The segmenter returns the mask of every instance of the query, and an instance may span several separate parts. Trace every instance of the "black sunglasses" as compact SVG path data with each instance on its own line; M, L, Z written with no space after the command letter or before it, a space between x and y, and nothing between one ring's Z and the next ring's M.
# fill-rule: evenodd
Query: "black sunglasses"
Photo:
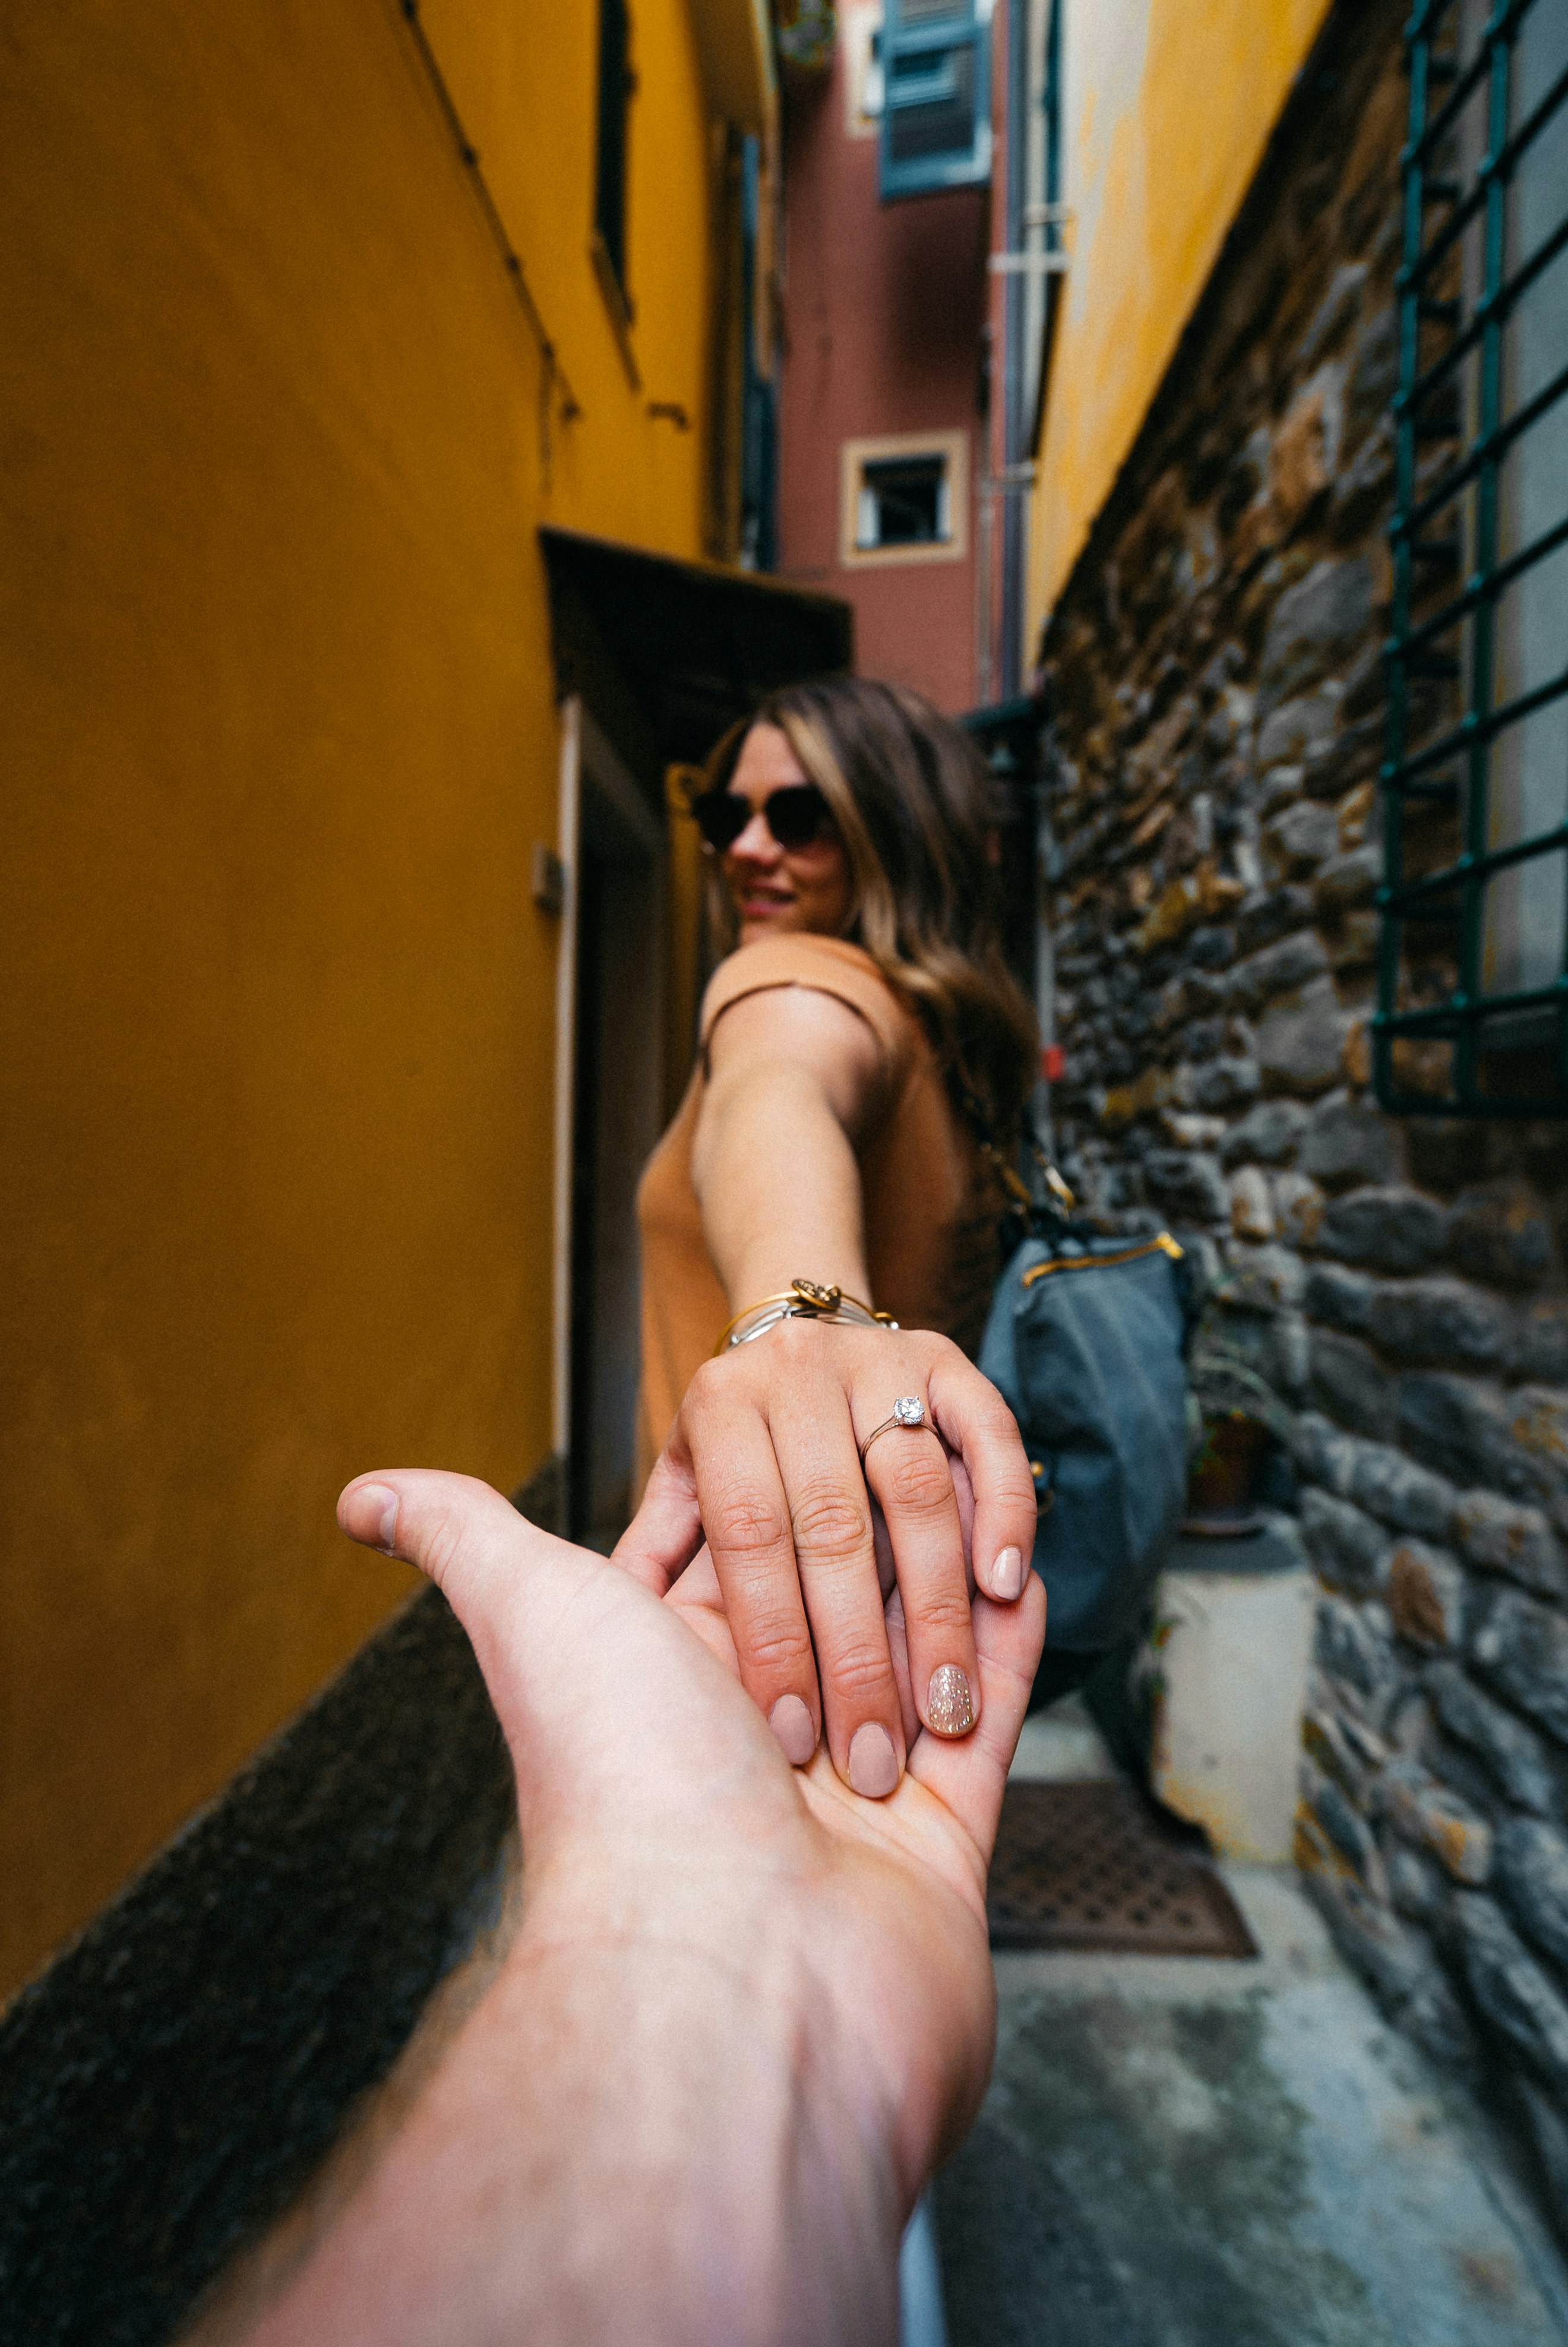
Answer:
M831 818L825 796L815 784L782 786L771 793L760 809L778 846L787 852L802 850L816 840ZM754 810L747 799L722 786L702 793L691 801L691 811L706 843L718 853L729 849L752 820Z

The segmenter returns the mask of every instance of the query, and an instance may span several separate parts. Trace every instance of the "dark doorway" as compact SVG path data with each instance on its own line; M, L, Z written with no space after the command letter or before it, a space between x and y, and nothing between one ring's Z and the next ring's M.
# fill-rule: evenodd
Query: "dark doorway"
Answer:
M663 837L647 800L591 720L584 717L577 919L577 1002L572 1171L571 1319L568 1525L570 1537L604 1551L612 1546L630 1516L640 1348L640 1293L635 1215L636 1182L658 1135L661 1104L663 988Z

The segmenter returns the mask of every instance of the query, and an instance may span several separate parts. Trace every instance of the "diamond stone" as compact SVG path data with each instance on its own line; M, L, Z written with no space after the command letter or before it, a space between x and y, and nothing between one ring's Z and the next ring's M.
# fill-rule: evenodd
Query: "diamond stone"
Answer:
M925 1415L925 1404L919 1397L911 1396L896 1399L893 1405L893 1418L902 1427L917 1427L922 1424Z

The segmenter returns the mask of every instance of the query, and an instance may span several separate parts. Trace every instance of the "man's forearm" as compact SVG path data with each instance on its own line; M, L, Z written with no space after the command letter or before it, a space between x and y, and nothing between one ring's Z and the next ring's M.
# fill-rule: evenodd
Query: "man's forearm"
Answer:
M576 2347L634 2338L641 2347L743 2347L799 2339L822 2347L891 2340L896 2331L895 2265L901 2212L889 2142L874 2109L856 2101L864 2050L826 2043L831 2012L780 1955L719 1959L709 1947L667 1947L632 1923L622 1938L552 1942L546 1917L528 1924L365 2191L258 2337L272 2347L325 2339L407 2347L529 2341Z

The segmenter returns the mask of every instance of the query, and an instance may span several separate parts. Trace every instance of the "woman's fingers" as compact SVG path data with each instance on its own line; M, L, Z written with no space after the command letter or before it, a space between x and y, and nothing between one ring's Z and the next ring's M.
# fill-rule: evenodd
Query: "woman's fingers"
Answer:
M786 1755L798 1767L809 1760L820 1738L823 1715L817 1667L792 1532L791 1505L767 1424L743 1379L725 1376L723 1363L712 1363L700 1369L689 1387L669 1449L678 1462L690 1461L697 1509L729 1620L742 1684L766 1717Z
M815 1649L828 1749L837 1773L857 1792L876 1799L894 1792L901 1777L906 1746L903 1720L888 1645L876 1562L871 1503L840 1378L828 1375L811 1381L798 1380L770 1419L771 1434L788 1502L794 1558Z
M1012 1413L995 1387L953 1345L935 1339L942 1348L932 1368L927 1389L933 1413L948 1445L961 1455L973 1493L972 1562L977 1586L1002 1604L1014 1602L1027 1587L1038 1522L1038 1509L1030 1465Z
M864 1472L887 1522L905 1619L911 1691L920 1723L938 1736L964 1737L980 1716L981 1704L959 1510L947 1451L927 1416L917 1427L896 1424L877 1437L865 1455Z
M689 1453L672 1445L661 1454L652 1470L638 1512L612 1552L612 1560L661 1599L690 1565L703 1539L695 1475Z
M979 1594L972 1609L983 1712L974 1734L958 1743L923 1734L910 1750L910 1777L938 1798L972 1840L983 1866L988 1865L995 1840L1006 1779L1025 1716L1043 1644L1046 1622L1046 1592L1037 1574L1030 1574L1022 1600L1001 1605Z

